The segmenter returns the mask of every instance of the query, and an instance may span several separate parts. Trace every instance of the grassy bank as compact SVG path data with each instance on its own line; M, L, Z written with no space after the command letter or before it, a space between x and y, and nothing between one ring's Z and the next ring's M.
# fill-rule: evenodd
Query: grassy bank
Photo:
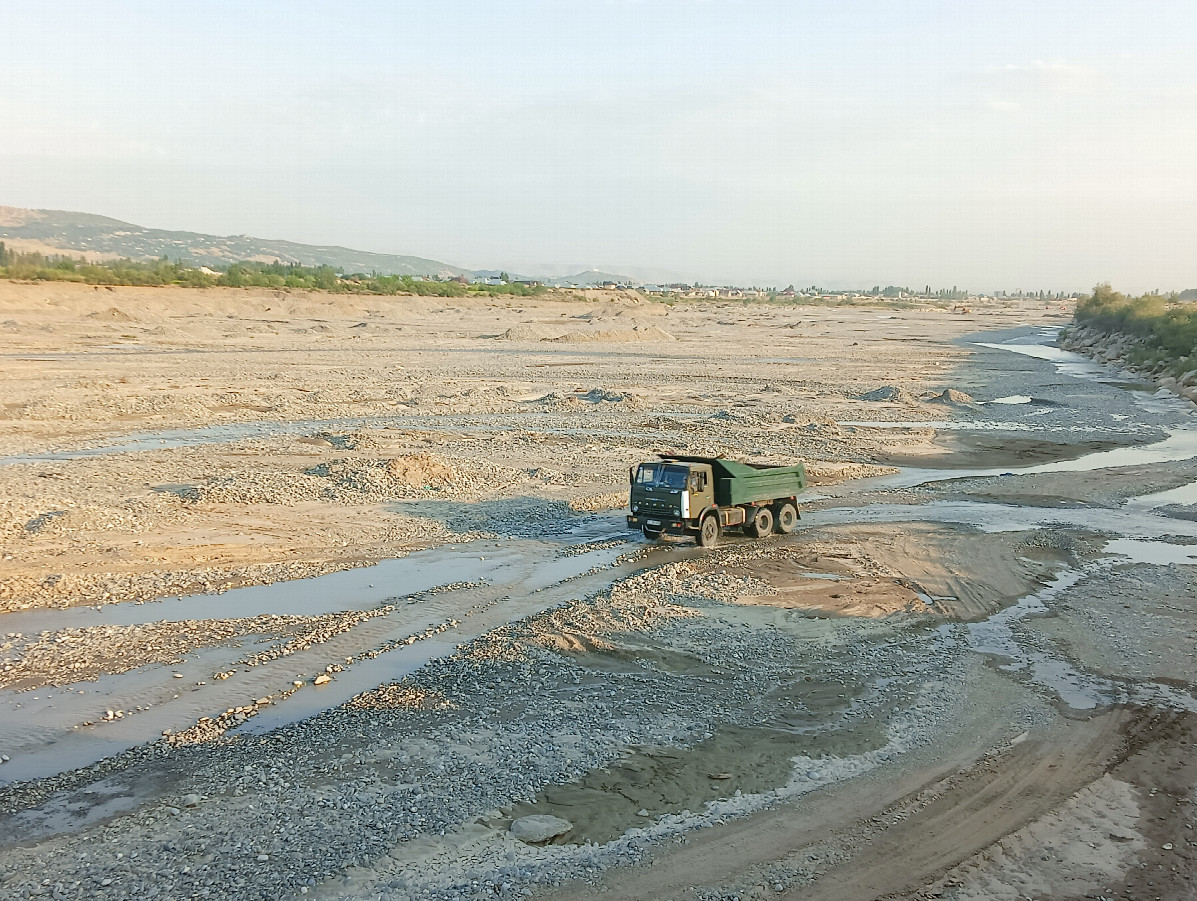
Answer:
M1177 375L1197 368L1197 304L1178 300L1176 296L1154 294L1132 297L1113 290L1108 284L1098 285L1090 297L1079 302L1075 314L1075 322L1079 326L1103 332L1123 335L1135 339L1138 343L1127 361L1133 365L1149 369L1161 364Z

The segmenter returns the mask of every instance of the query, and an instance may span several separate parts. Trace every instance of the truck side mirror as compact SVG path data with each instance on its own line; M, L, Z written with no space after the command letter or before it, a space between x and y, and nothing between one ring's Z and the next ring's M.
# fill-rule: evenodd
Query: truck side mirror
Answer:
M632 485L636 482L637 466L634 465L629 468L629 481Z

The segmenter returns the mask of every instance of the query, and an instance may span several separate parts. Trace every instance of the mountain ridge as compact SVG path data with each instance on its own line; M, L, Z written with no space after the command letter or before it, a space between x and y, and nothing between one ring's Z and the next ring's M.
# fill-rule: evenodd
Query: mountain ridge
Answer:
M191 231L149 228L102 215L81 212L0 206L0 241L27 241L43 252L124 257L142 262L165 257L201 265L222 266L241 261L294 263L306 266L331 266L343 273L373 273L448 278L457 276L469 278L497 275L501 270L473 270L418 256L361 251L339 245L315 245L281 239L266 239L245 235L222 236ZM610 273L589 270L572 275L542 278L545 284L557 286L592 285L604 281L627 283L634 279Z
M151 260L165 256L205 265L222 265L242 261L295 263L306 266L327 265L347 273L357 272L445 277L473 275L472 271L438 261L410 255L386 254L355 250L337 245L314 245L278 239L265 239L244 235L221 236L189 231L148 228L108 217L71 211L29 209L0 206L0 239L25 239L69 253L114 254L136 260Z

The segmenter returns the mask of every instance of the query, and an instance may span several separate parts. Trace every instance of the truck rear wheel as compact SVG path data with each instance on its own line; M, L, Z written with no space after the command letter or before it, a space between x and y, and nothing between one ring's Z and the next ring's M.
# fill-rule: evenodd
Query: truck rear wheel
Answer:
M703 519L697 541L700 546L709 548L715 546L719 537L720 529L717 517L712 514Z
M775 529L779 534L790 534L796 527L798 520L798 513L796 507L791 503L787 502L780 507L777 512Z
M774 517L771 509L767 507L758 507L751 522L745 529L751 537L758 538L763 538L772 534L774 523Z

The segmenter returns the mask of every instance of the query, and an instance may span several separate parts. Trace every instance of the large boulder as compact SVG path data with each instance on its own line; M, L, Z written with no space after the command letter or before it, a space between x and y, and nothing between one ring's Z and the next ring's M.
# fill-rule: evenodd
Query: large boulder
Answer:
M574 827L570 821L551 815L528 815L515 820L511 823L510 831L513 836L528 844L535 844L544 842L568 832Z

